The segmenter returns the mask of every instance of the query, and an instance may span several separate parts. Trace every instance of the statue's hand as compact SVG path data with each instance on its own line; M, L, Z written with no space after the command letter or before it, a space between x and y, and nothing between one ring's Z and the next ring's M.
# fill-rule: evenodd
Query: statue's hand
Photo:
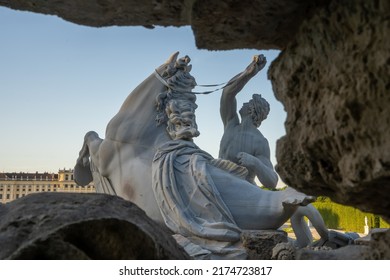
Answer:
M260 70L264 68L267 62L266 57L262 54L258 55L255 55L253 58L253 60L256 64L259 69Z
M244 152L241 152L237 154L238 162L241 165L248 168L254 168L252 167L256 165L256 158L253 156L249 154Z
M267 62L266 58L264 55L260 54L261 55L255 55L250 65L247 67L246 72L253 76L257 74L258 72L264 68Z

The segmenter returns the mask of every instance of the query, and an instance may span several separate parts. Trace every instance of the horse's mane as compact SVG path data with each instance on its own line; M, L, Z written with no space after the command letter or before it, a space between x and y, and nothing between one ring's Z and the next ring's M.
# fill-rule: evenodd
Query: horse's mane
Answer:
M156 108L157 112L156 121L157 126L161 125L166 123L168 119L167 115L165 111L166 106L170 100L177 99L186 100L191 103L193 108L196 110L197 106L195 103L196 97L192 90L196 85L195 79L190 73L192 67L188 64L190 60L188 56L186 56L176 61L176 62L173 66L169 65L165 71L160 75L156 71L156 75L159 75L158 77L166 86L166 90L160 93L156 98Z

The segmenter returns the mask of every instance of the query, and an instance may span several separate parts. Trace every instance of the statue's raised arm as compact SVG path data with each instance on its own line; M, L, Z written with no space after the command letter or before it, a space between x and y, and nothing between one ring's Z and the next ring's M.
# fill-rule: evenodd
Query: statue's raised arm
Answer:
M247 66L245 70L232 78L224 89L222 93L220 104L220 110L221 118L223 122L225 129L228 124L232 122L238 124L239 121L237 113L237 105L236 96L243 88L251 78L255 76L258 72L264 68L266 64L266 59L264 55L255 55L251 63Z

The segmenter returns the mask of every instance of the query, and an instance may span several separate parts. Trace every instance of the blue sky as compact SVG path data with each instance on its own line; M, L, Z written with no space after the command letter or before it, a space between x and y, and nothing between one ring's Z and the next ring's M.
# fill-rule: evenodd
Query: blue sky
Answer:
M267 77L267 70L270 63L279 54L277 50L266 51L256 50L210 51L197 49L191 27L157 27L152 30L141 27L117 27L95 28L73 24L56 17L17 11L6 8L0 8L0 95L1 99L0 122L0 171L8 172L13 171L32 172L39 171L57 172L60 168L73 168L85 133L93 129L103 138L107 123L116 113L128 94L175 51L180 51L180 56L189 55L192 60L193 69L191 73L196 79L198 84L213 84L225 82L245 68L256 54L264 53L268 61L266 68L250 81L237 98L239 106L251 98L253 93L260 93L270 102L271 110L268 119L264 121L260 129L269 141L271 150L271 161L276 165L275 152L276 140L285 133L284 124L286 115L281 104L274 97L271 84ZM214 156L218 155L219 144L223 131L222 123L219 116L219 101L221 90L210 95L198 96L197 122L201 135L195 140L196 144Z

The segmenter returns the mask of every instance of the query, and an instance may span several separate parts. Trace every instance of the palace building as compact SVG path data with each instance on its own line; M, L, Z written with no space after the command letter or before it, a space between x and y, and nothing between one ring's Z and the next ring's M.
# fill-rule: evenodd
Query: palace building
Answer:
M24 172L16 173L17 172L9 173L0 173L0 203L7 203L24 196L32 193L45 192L63 192L86 193L92 193L96 192L92 182L84 187L79 186L74 182L72 169L61 169L56 173L50 173L46 172L42 173L37 172L35 173L22 173Z

